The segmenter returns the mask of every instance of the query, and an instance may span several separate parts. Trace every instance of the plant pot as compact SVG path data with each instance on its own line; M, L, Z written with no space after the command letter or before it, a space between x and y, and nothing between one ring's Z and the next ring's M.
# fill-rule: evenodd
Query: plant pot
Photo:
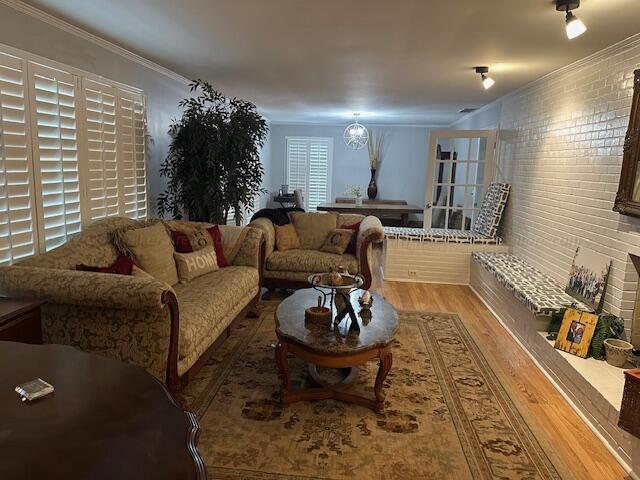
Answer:
M606 362L617 367L624 367L628 360L628 358L632 351L633 345L623 340L610 338L604 340L604 344L606 355Z
M363 203L362 198L363 197L356 197L355 200L355 205L358 206L362 206Z
M378 191L376 180L375 175L376 177L376 170L372 168L371 173L371 179L367 189L368 198L372 200L376 198Z

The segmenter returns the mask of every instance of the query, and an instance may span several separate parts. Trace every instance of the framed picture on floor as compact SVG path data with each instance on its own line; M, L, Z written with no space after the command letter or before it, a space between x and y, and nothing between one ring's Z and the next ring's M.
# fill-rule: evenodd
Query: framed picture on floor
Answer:
M598 319L598 315L570 308L566 310L554 347L558 349L578 356L583 358L587 357L588 352Z
M602 308L603 297L607 282L611 264L611 259L603 254L582 247L578 247L575 254L569 274L569 278L565 290L570 295L599 313Z

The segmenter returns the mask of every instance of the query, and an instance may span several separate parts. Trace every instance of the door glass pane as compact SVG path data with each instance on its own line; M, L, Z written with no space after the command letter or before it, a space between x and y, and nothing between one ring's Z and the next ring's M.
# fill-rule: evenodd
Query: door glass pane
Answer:
M455 156L457 160L468 160L470 153L470 138L454 138L453 141L453 145Z
M484 161L485 157L486 145L487 139L483 137L478 137L480 138L475 138L471 139L470 146L469 160Z
M479 208L482 201L482 187L467 187L465 195L465 200L464 207L468 209Z
M463 186L453 186L450 188L449 201L449 205L453 207L463 207L465 204L465 200L466 188Z
M455 208L450 211L448 222L448 229L454 229L458 230L462 229L463 210L459 208Z
M480 184L480 185L484 183L484 169L485 163L480 163L473 162L468 164L468 172L467 183L470 184Z
M451 162L437 162L435 172L435 183L449 183L451 178L451 170L452 166Z
M445 206L449 203L447 201L449 194L449 186L435 186L434 191L433 206Z
M431 228L445 228L446 214L446 208L433 208L432 213L432 219Z
M464 184L466 183L468 166L467 162L453 162L452 168L451 183Z

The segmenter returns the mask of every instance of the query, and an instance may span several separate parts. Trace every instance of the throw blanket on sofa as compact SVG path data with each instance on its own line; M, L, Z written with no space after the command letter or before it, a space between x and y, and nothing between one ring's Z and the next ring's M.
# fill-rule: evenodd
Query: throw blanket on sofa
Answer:
M304 209L296 207L287 207L283 208L277 208L273 209L269 208L262 209L257 212L252 216L251 221L253 221L259 218L266 218L270 220L274 225L282 226L290 223L288 213L293 212L304 212Z

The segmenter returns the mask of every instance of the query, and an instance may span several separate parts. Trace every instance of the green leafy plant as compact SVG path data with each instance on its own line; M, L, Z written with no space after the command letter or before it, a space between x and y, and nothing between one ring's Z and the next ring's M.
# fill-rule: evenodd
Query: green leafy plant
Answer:
M160 175L168 178L166 190L157 197L158 213L162 216L167 214L179 219L185 217L189 220L225 224L230 210L234 208L237 224L241 223L243 207L253 207L258 194L267 192L261 187L264 170L259 158L259 154L268 133L267 123L251 102L235 98L227 98L208 83L201 80L195 80L189 84L193 96L182 100L179 104L184 110L181 118L173 121L169 129L171 141L167 158L161 165Z

